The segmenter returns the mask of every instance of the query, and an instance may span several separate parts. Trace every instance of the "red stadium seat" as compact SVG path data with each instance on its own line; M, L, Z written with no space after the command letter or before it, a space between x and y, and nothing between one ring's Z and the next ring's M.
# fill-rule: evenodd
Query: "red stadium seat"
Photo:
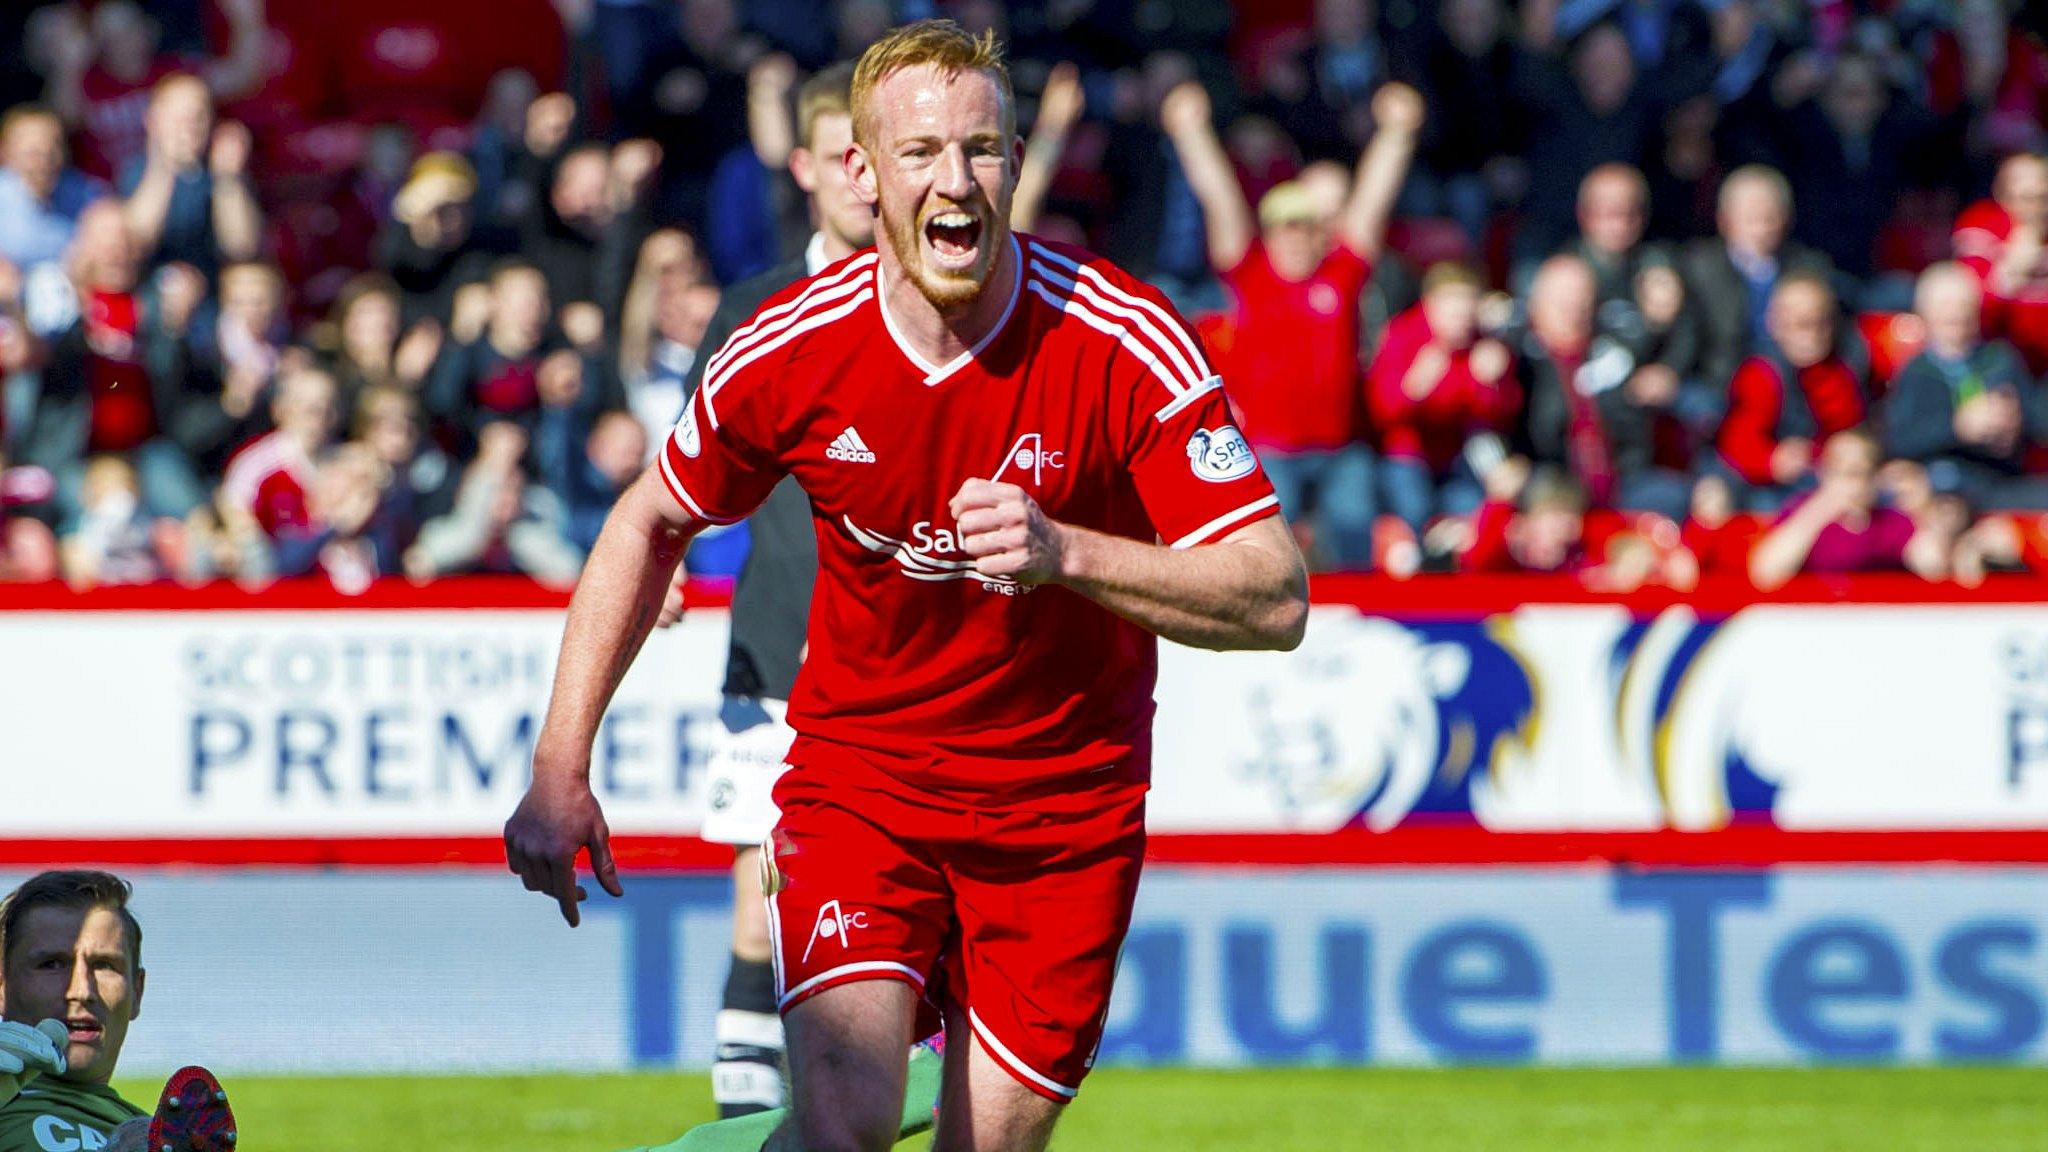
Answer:
M1390 224L1387 234L1387 246L1419 270L1441 262L1471 263L1476 255L1462 226L1451 219L1425 217L1396 220Z
M1870 350L1871 366L1871 386L1873 394L1880 397L1888 392L1890 381L1897 371L1920 352L1925 343L1924 324L1913 313L1866 312L1856 315L1856 327Z

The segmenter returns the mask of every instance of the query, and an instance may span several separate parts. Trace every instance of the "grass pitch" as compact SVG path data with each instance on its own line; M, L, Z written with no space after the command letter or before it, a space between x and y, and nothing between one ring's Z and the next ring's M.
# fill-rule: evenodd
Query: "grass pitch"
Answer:
M2048 1152L2048 1070L2021 1068L1869 1069L1680 1069L1263 1070L1259 1071L1107 1070L1094 1074L1053 1140L1058 1152L1687 1152ZM230 1087L248 1152L515 1152L603 1152L666 1141L711 1116L707 1079L698 1075L652 1073L553 1077L231 1078ZM126 1080L116 1086L132 1101L154 1101L159 1085Z

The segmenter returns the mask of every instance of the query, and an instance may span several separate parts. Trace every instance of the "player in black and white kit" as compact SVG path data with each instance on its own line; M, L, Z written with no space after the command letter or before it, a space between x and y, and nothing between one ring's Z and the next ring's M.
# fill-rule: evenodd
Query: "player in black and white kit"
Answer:
M715 1030L714 1096L722 1117L739 1116L783 1106L783 1037L771 961L771 947L759 871L760 848L779 818L771 793L795 733L785 723L785 709L802 660L817 559L810 501L794 479L784 479L748 520L752 546L735 586L721 732L709 769L708 806L700 833L706 840L735 846L733 958ZM788 160L792 177L809 198L816 229L803 255L726 289L685 383L686 396L695 393L711 354L775 292L873 243L873 211L852 193L841 159L853 139L850 112L852 67L850 62L820 71L797 90L797 140ZM666 622L681 614L680 574L663 616Z

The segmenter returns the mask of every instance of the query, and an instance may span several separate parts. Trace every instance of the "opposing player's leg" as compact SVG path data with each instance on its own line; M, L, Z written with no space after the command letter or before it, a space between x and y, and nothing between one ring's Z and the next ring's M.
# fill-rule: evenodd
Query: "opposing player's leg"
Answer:
M771 1110L784 1105L783 1030L778 1007L767 916L763 905L759 847L774 827L778 813L771 794L793 735L784 722L783 704L776 701L731 695L719 713L722 727L707 770L708 807L701 832L706 841L734 845L732 956L722 1004L713 1026L716 1049L712 1087L721 1118L732 1118Z
M947 1057L941 1094L943 1100L933 1152L1043 1152L1064 1105L1026 1087L1001 1065L974 1035L965 1011L955 1008L947 1012Z
M896 979L871 979L829 987L794 1006L785 1017L793 1088L792 1113L764 1147L764 1152L886 1152L897 1140L903 1109L906 1078L905 1054L910 1046L918 995L913 987Z
M713 1072L713 1092L721 1118L731 1118L779 1108L785 1101L783 1078L784 1030L777 1006L767 914L761 886L759 846L737 849L733 869L732 958L721 1007L715 1020L716 1057Z

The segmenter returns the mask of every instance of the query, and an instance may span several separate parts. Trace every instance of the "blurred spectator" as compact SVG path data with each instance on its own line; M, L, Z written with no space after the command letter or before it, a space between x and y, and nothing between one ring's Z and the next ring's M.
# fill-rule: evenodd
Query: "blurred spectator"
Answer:
M665 161L666 199L673 214L690 221L700 220L710 172L727 153L746 143L748 71L762 47L758 41L743 35L736 0L686 0L674 6L677 34L651 50L639 88L617 93L616 125L622 135L650 138L660 144Z
M1419 94L1404 85L1388 85L1373 100L1377 130L1359 160L1349 197L1333 219L1301 183L1283 183L1262 197L1256 221L1211 124L1210 101L1200 85L1189 83L1170 92L1160 116L1203 210L1209 257L1234 295L1235 348L1225 368L1250 441L1258 450L1291 522L1314 514L1319 545L1343 568L1364 568L1369 562L1374 493L1370 450L1362 440L1364 391L1359 366L1358 307L1425 114Z
M1969 206L1957 217L1952 235L1956 258L1979 277L1984 287L1985 335L2008 339L2023 356L2031 373L2048 373L2048 158L2029 152L2008 157L2000 166L1989 199Z
M1530 286L1526 330L1517 342L1515 362L1525 406L1516 437L1516 450L1575 479L1594 506L1657 512L1675 521L1683 517L1690 490L1690 480L1660 453L1660 427L1666 420L1670 395L1645 386L1657 378L1638 376L1631 353L1620 343L1599 333L1596 326L1597 282L1588 263L1573 255L1558 255L1541 264Z
M455 295L459 288L483 279L494 257L476 235L474 205L476 178L469 161L451 152L434 152L420 157L393 201L391 218L376 242L375 261L379 269L387 273L403 293L401 316L406 323L430 317L446 325L450 319Z
M446 452L423 436L421 408L416 394L395 387L377 386L362 391L357 403L352 439L369 450L388 476L377 518L389 526L398 540L410 540L427 519L447 513L452 502L459 469Z
M223 262L247 261L258 253L264 221L246 177L252 143L248 128L234 122L215 124L211 96L203 81L187 73L172 73L154 85L148 105L146 151L123 164L118 186L125 197L128 225L149 266L172 262L187 263L211 277Z
M1761 532L1761 521L1756 517L1742 512L1729 479L1719 472L1708 472L1695 484L1687 517L1681 529L1681 544L1694 557L1700 572L1747 574L1750 549Z
M550 295L547 281L536 266L510 258L493 268L488 286L467 302L459 301L450 329L453 345L444 348L426 384L423 397L429 414L475 437L486 423L509 419L527 432L540 406L539 375L541 363L553 348L550 332ZM463 314L473 308L479 310L475 317Z
M1771 342L1740 365L1730 385L1728 412L1717 437L1721 457L1743 485L1737 498L1752 511L1775 512L1792 494L1807 487L1818 450L1834 435L1865 423L1867 403L1863 383L1836 350L1837 308L1832 288L1818 276L1795 274L1780 278L1773 292L1767 320Z
M560 535L552 498L529 486L519 464L527 449L527 435L516 425L500 422L485 426L480 433L477 456L464 475L452 511L425 524L404 556L404 572L414 580L464 573L523 573L550 584L572 584L581 569L582 555Z
M49 468L57 477L61 518L68 523L77 516L86 456L124 453L131 458L146 514L181 519L206 499L188 455L164 434L164 422L179 405L189 367L184 338L206 293L205 279L189 267L174 264L161 269L145 292L139 282L139 260L118 201L106 198L86 208L67 256L64 275L45 265L28 285L30 324L49 349L31 419L19 447L23 461Z
M106 194L105 186L68 166L62 124L53 113L30 104L9 109L0 121L0 255L22 269L58 260L72 240L80 216L88 205Z
M1457 219L1475 245L1483 242L1493 203L1517 200L1527 179L1527 169L1516 158L1524 143L1525 121L1514 85L1525 66L1519 61L1520 51L1506 36L1506 14L1500 0L1445 0L1436 7L1436 24L1427 31L1421 59L1421 87L1431 112L1423 135L1422 162L1410 185L1423 193L1409 201L1418 213Z
M218 502L224 519L233 528L254 527L275 544L290 534L303 535L316 527L310 501L320 456L332 442L338 420L336 384L327 373L309 367L281 377L269 410L275 429L243 446L228 463Z
M1749 575L1758 588L1771 591L1801 572L1835 573L1908 569L1930 580L1945 575L1949 542L1915 524L1904 512L1880 505L1877 475L1883 453L1874 436L1854 429L1834 437L1823 447L1818 468L1819 485L1809 494L1797 498L1750 550Z
M642 246L638 265L620 319L619 368L627 405L641 421L652 444L666 437L681 413L685 395L685 381L713 349L704 347L707 329L720 302L719 289L703 281L704 273L694 239L679 230L665 229L650 236Z
M1813 93L1801 93L1796 103L1774 123L1796 202L1826 208L1799 214L1794 232L1848 275L1861 279L1871 276L1877 236L1898 210L1901 192L1913 181L1912 160L1927 151L1932 123L1894 92L1876 60L1851 51L1835 58Z
M1974 274L1959 264L1944 262L1923 272L1916 290L1916 310L1927 330L1927 348L1896 375L1883 413L1889 455L1924 465L1935 490L1962 494L1974 507L2048 509L2048 481L2024 474L2028 448L2048 441L2048 417L2031 377L2010 344L1981 338L1981 287Z
M315 470L313 487L307 494L306 521L281 529L275 540L275 574L289 578L321 572L344 594L358 594L381 574L395 571L399 544L393 524L379 516L384 507L383 490L391 478L382 461L366 445L347 444L328 452Z
M187 338L189 366L182 395L167 420L168 431L206 476L219 476L231 451L262 432L262 403L287 354L284 282L279 271L271 265L251 262L231 265L220 273L219 305L212 325L196 325Z
M1591 564L1584 541L1588 501L1586 491L1570 477L1546 468L1531 475L1525 461L1509 461L1495 478L1489 496L1474 518L1471 542L1458 561L1460 571L1506 573L1582 571Z
M63 539L63 565L66 579L75 586L137 584L153 582L169 573L159 553L153 519L146 511L136 470L125 460L116 456L97 456L83 467L80 485L80 511L74 528Z
M649 140L629 140L610 150L599 144L581 145L567 150L554 165L546 197L522 234L520 253L540 268L556 303L593 302L615 315L624 294L637 248L649 229L644 214L650 184L661 161L661 149Z
M220 11L227 17L229 41L226 56L206 61L188 61L160 51L161 25L133 0L103 0L91 8L89 36L83 27L66 30L59 55L53 61L45 98L79 136L79 165L92 175L111 180L131 159L144 155L148 103L155 85L175 72L193 72L218 96L231 100L254 90L266 78L268 33L264 18L264 0L219 0Z
M1518 262L1526 265L1559 248L1570 235L1574 203L1581 180L1594 168L1605 163L1640 165L1648 154L1660 113L1646 85L1640 81L1628 38L1612 23L1597 23L1564 46L1547 18L1548 0L1525 4L1523 54L1518 58L1517 101L1531 120L1544 126L1528 135L1529 185L1516 244Z
M1649 191L1641 172L1624 164L1608 164L1595 168L1581 184L1577 202L1578 240L1567 250L1582 259L1596 276L1597 326L1627 349L1635 364L1631 387L1667 408L1685 408L1685 383L1695 377L1699 364L1699 333L1675 255L1663 245L1644 241Z
M1781 276L1799 272L1831 279L1833 270L1825 256L1786 238L1792 215L1791 189L1779 172L1754 164L1734 171L1722 184L1718 198L1716 238L1696 241L1686 251L1685 275L1702 324L1703 350L1700 372L1710 385L1723 388L1741 361L1768 338L1765 319L1772 290Z
M443 342L442 325L430 318L422 319L401 335L401 293L395 281L380 273L362 273L347 281L333 304L325 330L316 333L324 367L334 376L344 397L356 397L371 388L390 387L417 392L438 358Z
M645 467L651 439L633 414L612 409L590 417L580 415L573 403L550 404L542 414L536 434L536 452L545 484L563 504L565 540L587 555L614 503Z
M1487 438L1497 459L1500 440L1520 406L1507 349L1499 340L1481 336L1478 322L1482 282L1476 271L1451 263L1432 267L1424 278L1421 303L1393 319L1366 378L1370 413L1380 443L1379 488L1387 509L1420 536L1434 515L1467 515L1477 508L1483 496L1481 472L1471 462L1478 448L1467 446L1475 437Z

